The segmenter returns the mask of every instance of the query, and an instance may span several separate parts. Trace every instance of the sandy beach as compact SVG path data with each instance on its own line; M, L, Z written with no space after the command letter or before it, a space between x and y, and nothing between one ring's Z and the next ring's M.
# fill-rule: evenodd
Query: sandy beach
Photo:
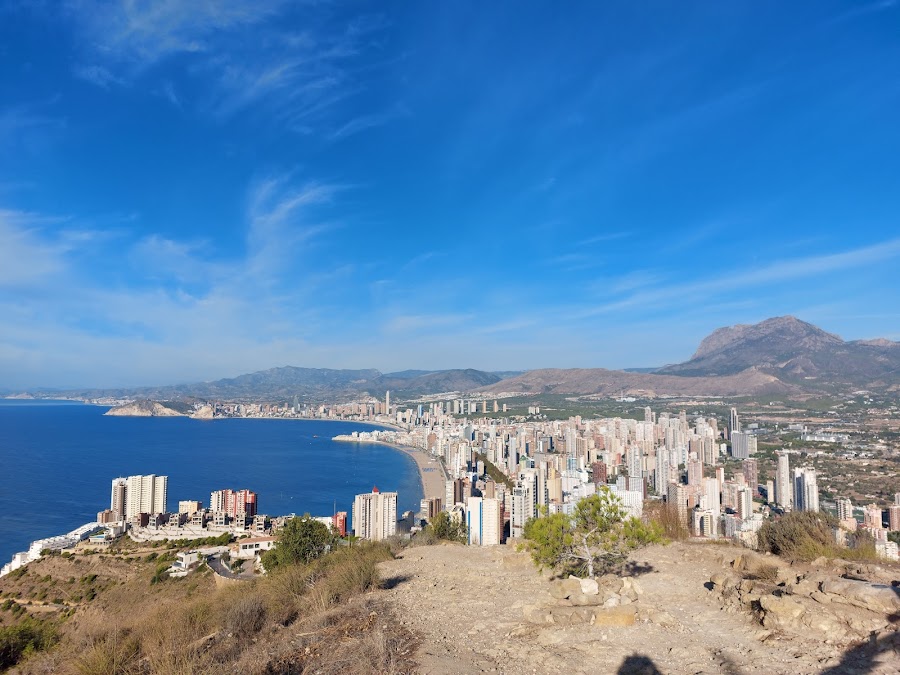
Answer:
M444 499L446 490L446 480L443 468L440 462L422 450L415 448L393 444L387 444L406 453L413 458L417 465L422 483L424 496L427 499L437 498Z

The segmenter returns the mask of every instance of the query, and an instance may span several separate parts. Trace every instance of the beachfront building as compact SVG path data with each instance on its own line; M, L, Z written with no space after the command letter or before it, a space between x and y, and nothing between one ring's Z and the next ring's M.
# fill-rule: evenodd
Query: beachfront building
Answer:
M352 524L354 533L358 538L376 541L385 539L395 534L397 530L397 492L391 492L381 493L375 486L371 493L356 495L354 502L352 514Z

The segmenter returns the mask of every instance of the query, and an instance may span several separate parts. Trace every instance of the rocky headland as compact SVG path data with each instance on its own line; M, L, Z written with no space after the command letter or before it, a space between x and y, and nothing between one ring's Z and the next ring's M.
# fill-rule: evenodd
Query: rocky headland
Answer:
M114 416L145 417L167 417L184 416L179 412L154 401L148 400L139 400L112 408L103 415Z

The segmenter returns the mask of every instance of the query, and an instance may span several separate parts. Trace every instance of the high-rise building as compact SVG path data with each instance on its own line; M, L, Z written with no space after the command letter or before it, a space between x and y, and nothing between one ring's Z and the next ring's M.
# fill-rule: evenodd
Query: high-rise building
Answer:
M740 518L743 520L749 519L753 512L753 502L752 498L753 492L748 488L742 488L737 491L737 506L736 510Z
M729 438L733 437L733 434L741 431L740 420L736 408L732 407L730 410L729 431Z
M688 496L685 486L673 482L667 484L666 495L666 503L675 508L681 522L688 524Z
M702 494L705 498L705 509L717 514L721 513L721 507L720 486L716 478L704 478L702 481Z
M737 431L732 433L731 439L732 441L732 456L736 459L746 459L755 454L757 449L757 439L755 435L748 432L743 432Z
M819 511L819 497L817 484L816 473L814 469L798 468L794 470L794 508L799 511Z
M873 529L880 529L883 525L883 513L881 508L877 504L873 503L865 507L864 514L864 526Z
M502 520L502 513L498 499L470 497L466 506L466 522L469 544L482 546L497 545L501 544Z
M521 472L514 486L511 499L511 537L523 537L525 523L537 515L537 473L533 471Z
M126 504L126 493L127 479L123 477L112 479L111 503L110 510L113 515L113 520L120 521L125 518Z
M347 512L343 511L337 511L332 518L332 526L335 532L337 532L340 537L345 537L347 532Z
M751 491L752 495L758 494L759 478L758 460L754 458L747 458L742 463L742 471L745 481L745 482Z
M115 479L125 481L124 490L124 517L129 520L140 513L153 514L166 512L167 492L167 476L158 476L151 474L131 476L125 479ZM113 495L114 499L121 494L113 481ZM116 511L114 504L110 509Z
M853 504L849 498L840 498L836 500L838 520L843 521L849 520L854 518Z
M210 510L215 513L225 513L234 518L241 516L251 518L257 514L258 506L257 494L249 489L234 490L225 489L212 492L210 496Z
M791 508L793 503L792 496L792 483L790 477L789 456L787 452L783 451L776 452L777 460L775 487L775 501L781 508L786 510ZM770 496L769 501L772 501Z
M888 507L889 521L889 529L892 531L900 531L900 505L895 504Z
M592 480L595 485L605 484L607 481L607 467L605 463L601 461L597 461L592 463L591 467L592 471Z
M386 391L385 403L386 413L390 415L390 390Z
M689 460L687 464L687 481L688 485L700 485L703 477L703 464L698 460Z
M395 534L397 527L397 492L381 493L375 486L372 492L356 495L352 513L352 522L354 533L358 538L376 541L385 539Z

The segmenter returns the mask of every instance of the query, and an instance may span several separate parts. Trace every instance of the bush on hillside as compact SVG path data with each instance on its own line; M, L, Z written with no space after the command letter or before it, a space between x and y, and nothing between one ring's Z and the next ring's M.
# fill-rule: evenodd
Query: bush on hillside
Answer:
M0 670L4 670L13 666L26 656L34 652L46 650L58 641L57 627L53 623L40 621L30 617L26 617L14 625L0 628Z
M295 517L287 521L284 526L278 533L278 540L275 547L262 555L262 562L267 571L271 571L280 566L299 563L307 564L320 557L331 549L336 540L334 531L323 523L312 518L308 513L301 517Z
M799 511L785 514L780 519L764 523L758 534L757 547L761 552L768 552L793 560L809 561L819 557L864 560L875 558L874 542L864 534L848 534L849 547L836 544L834 533L838 526L834 517L823 512Z
M657 525L628 516L620 500L609 489L603 488L599 492L577 502L572 514L558 513L529 520L526 524L524 534L535 564L555 570L560 573L591 577L616 570L625 563L630 552L643 546L664 540L662 529Z
M468 531L465 523L460 520L452 518L449 513L441 510L434 518L432 522L428 527L433 535L438 539L462 543L466 543L468 538Z

